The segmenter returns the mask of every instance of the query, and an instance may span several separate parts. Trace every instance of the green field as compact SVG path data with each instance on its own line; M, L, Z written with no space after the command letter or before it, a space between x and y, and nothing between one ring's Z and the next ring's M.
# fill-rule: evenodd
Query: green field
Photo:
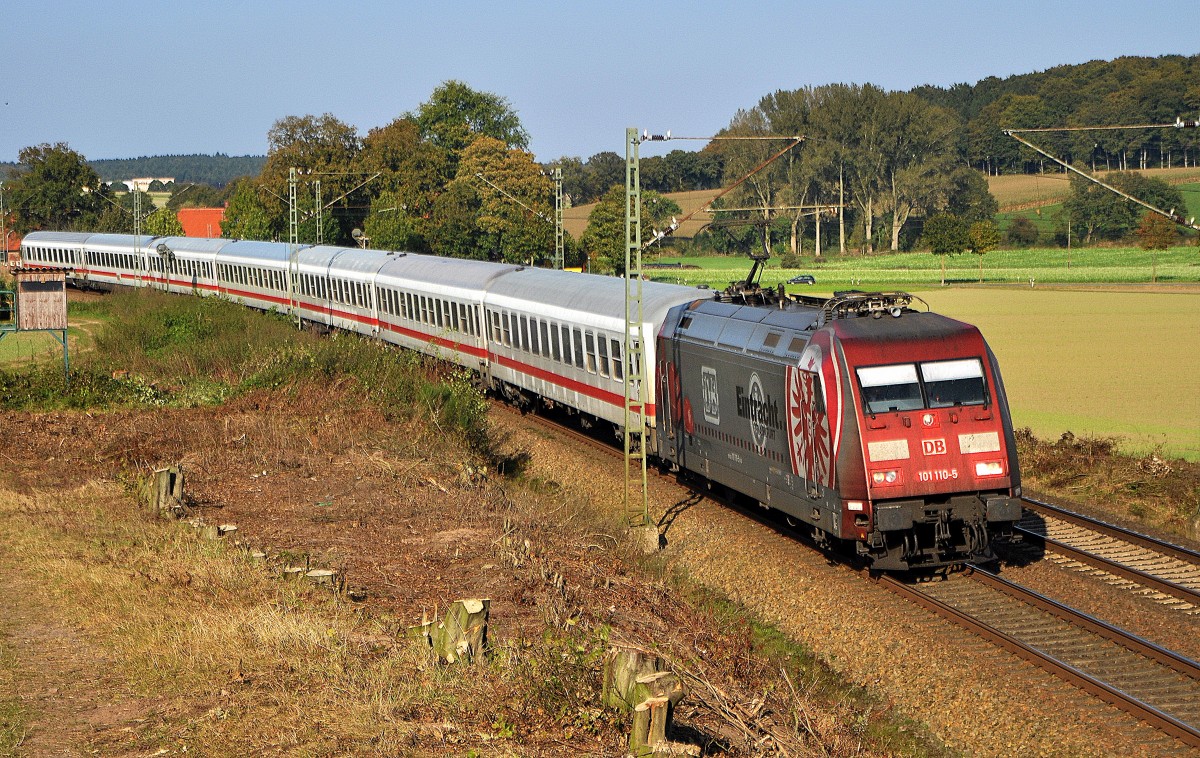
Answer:
M1052 284L1148 284L1153 280L1159 284L1194 284L1200 282L1200 248L1188 246L1153 253L1134 247L1117 248L1097 247L1069 250L1057 248L994 251L983 256L982 280L987 284L1013 285L1036 286ZM799 273L807 273L816 276L818 286L796 289L824 291L853 288L887 289L942 286L942 258L923 251L891 255L857 255L837 256L818 261L806 256L807 263L800 269L781 269L777 259L772 259L763 274L761 283L772 286ZM664 263L682 263L696 268L650 270L648 274L652 279L690 285L705 284L721 288L736 279L744 278L750 267L749 259L735 256L690 257L685 258L665 256L655 260ZM945 257L947 283L978 283L981 277L980 258L969 253Z

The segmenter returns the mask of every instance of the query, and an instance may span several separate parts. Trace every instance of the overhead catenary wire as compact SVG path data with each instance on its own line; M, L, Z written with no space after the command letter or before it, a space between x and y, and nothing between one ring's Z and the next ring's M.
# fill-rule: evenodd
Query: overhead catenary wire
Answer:
M1200 121L1178 119L1173 123L1161 124L1085 127L1068 127L1025 129L1003 129L1003 133L1067 169L1096 184L1179 225L1198 231L1200 227L1195 223L1195 219L1188 219L1174 213L1175 209L1166 211L1131 195L1061 159L1019 135L1034 132L1041 133L1065 131L1079 131L1096 130L1199 127Z
M701 212L711 212L712 205L719 199L735 189L802 142L808 137L804 135L781 136L777 135L760 135L701 137L672 137L669 131L664 135L651 135L645 132L641 141L662 141L678 139L696 140L700 139L715 140L792 140L789 144L760 163L730 186L721 191L707 202L678 220L673 220L666 230L658 231L642 246L645 249L671 234L689 219Z

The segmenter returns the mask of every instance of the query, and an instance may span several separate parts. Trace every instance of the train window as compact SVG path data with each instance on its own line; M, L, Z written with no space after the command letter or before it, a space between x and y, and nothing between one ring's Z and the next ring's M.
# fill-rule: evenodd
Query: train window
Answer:
M587 331L585 334L586 348L585 352L586 362L586 368L589 373L595 374L597 371L595 351L595 337L592 331Z
M912 364L897 364L891 365L857 368L857 372L865 411L871 414L898 411L916 410L924 407L921 390L917 375L916 366Z
M581 330L577 328L572 328L572 342L574 362L575 366L580 369L584 369L583 346Z
M787 352L799 355L803 351L807 344L807 340L805 337L797 336L792 338L787 349Z
M526 352L529 352L530 348L529 330L527 317L522 314L519 318L520 344L521 349Z
M981 405L987 403L987 393L981 361L976 358L925 363L919 365L928 400L928 407L937 408L967 405Z
M598 342L599 372L601 376L608 377L610 373L609 369L608 342L607 338L602 334L598 336Z
M461 331L473 335L475 335L471 327L469 307L465 304L457 304L456 328L461 323Z
M559 325L555 324L550 324L552 359L557 362L562 362L561 339L561 334Z
M781 335L778 333L768 333L763 341L763 350L773 351L779 343Z
M543 357L549 358L551 354L551 349L550 345L548 324L543 320L538 319L539 336L539 342L540 352Z
M623 377L624 369L622 357L621 342L615 338L611 340L613 368L613 376L618 381L623 381Z
M476 305L471 306L472 319L472 323L474 327L474 335L479 336L482 332L480 321L480 307Z
M503 315L503 344L508 347L512 347L512 321L511 314L504 312Z

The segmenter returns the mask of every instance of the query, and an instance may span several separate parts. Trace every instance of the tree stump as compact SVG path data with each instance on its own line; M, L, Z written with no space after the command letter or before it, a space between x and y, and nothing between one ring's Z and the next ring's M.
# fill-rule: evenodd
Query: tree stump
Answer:
M636 696L637 677L660 672L664 667L663 660L654 654L636 647L623 645L613 645L605 655L603 666L602 693L601 699L603 705L628 713L645 698Z
M470 662L483 659L486 655L486 638L490 599L464 599L453 602L446 613L444 621L428 629L430 642L438 659L447 663L453 663L464 659Z
M150 485L149 507L152 513L165 517L181 517L184 512L183 500L184 496L184 475L182 469L178 466L172 466L155 470Z

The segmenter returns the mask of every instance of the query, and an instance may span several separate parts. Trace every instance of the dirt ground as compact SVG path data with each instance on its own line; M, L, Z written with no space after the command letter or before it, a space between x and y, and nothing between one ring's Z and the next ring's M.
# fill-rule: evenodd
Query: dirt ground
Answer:
M618 548L620 530L582 513L588 507L550 478L526 477L518 488L469 461L434 429L388 421L375 411L348 401L343 388L309 388L254 394L217 408L101 413L0 413L0 494L36 501L40 493L71 492L97 485L128 498L114 507L132 507L135 477L167 464L182 465L192 514L211 524L235 524L237 539L288 564L337 569L353 595L400 634L463 597L491 598L489 636L494 646L521 649L540 644L547 629L604 628L609 638L647 644L670 628L688 645L704 646L720 697L763 704L745 659L744 623L732 641L652 578L630 574L628 555ZM4 722L4 685L11 684L26 718L18 755L137 754L153 725L181 717L166 699L137 696L103 653L67 625L27 600L21 584L31 579L19 572L0 572L0 662L15 661L16 683L0 682L0 728ZM459 729L482 734L496 729L487 712L501 711L522 730L519 755L561 755L562 724L546 719L540 703L524 701L513 691ZM734 744L748 735L731 733L713 711L692 700L680 713L694 740ZM588 707L595 728L580 730L570 744L573 751L603 756L620 753L621 730ZM415 755L438 754L445 742L416 737ZM421 711L412 718L429 722L423 734L441 733L438 713ZM742 655L740 666L723 660Z

